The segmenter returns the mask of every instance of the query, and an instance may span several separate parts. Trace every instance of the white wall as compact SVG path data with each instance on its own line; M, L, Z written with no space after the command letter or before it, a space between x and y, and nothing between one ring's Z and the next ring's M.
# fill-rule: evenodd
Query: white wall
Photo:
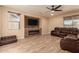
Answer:
M42 18L40 24L40 25L42 29L42 35L47 35L48 33L48 19Z
M1 13L2 9L1 11L1 6L0 9L0 38L1 36L1 18L2 20L1 15L2 17Z
M1 35L1 15L0 17L0 37ZM0 16L1 14L1 7L0 9Z
M54 30L55 27L63 27L63 17L58 17L54 18L51 18L49 21L49 35L51 31Z

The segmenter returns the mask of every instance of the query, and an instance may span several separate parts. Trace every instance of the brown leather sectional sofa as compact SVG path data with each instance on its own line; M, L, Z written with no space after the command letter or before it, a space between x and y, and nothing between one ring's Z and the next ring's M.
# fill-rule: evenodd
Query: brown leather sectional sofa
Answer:
M51 35L57 36L62 38L60 41L60 45L61 49L66 50L70 52L77 53L79 53L79 37L78 39L79 30L76 28L62 28L56 27L52 32L51 30Z
M77 28L66 28L60 27L56 27L55 29L51 31L51 35L57 36L62 38L68 35L69 34L77 35L79 31Z
M13 36L8 36L0 37L0 46L8 44L13 43L17 41L17 39L16 35L11 35Z
M73 40L75 39L66 38L68 39L61 39L60 44L61 49L66 50L73 53L79 53L79 39Z

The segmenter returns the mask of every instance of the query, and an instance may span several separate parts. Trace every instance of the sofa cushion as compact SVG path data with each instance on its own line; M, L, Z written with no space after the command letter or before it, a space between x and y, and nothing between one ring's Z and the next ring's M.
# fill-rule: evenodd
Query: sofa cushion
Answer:
M63 38L66 39L77 40L77 36L72 34L69 34L65 37Z

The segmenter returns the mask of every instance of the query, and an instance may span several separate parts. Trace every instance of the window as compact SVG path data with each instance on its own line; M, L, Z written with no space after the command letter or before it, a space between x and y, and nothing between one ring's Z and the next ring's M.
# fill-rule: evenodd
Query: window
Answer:
M77 14L77 16L65 17L64 20L64 26L71 26L71 27L75 26L79 26L79 16Z
M20 29L20 14L12 12L8 12L9 19L8 20L8 28L12 30Z
M64 20L64 25L67 26L72 26L72 20Z

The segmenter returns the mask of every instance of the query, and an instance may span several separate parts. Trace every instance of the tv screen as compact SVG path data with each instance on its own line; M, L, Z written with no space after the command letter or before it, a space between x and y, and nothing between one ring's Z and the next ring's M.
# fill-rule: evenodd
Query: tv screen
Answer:
M39 24L39 23L38 19L28 19L28 25L30 26L34 26Z

